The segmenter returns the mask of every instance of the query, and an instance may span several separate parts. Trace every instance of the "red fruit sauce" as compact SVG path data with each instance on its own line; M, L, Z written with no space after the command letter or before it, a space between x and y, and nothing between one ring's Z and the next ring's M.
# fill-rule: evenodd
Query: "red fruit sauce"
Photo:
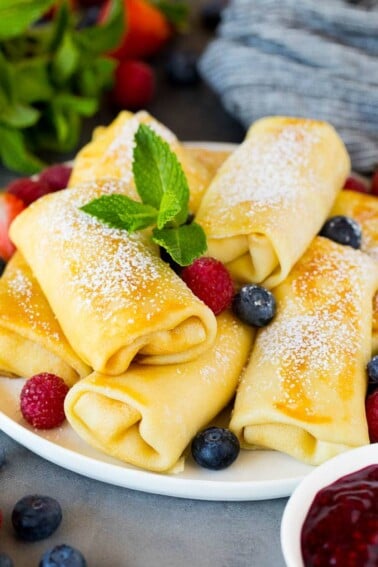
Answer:
M378 563L378 464L369 466L341 478L319 491L315 497L302 527L301 540L302 555L305 567L377 567Z

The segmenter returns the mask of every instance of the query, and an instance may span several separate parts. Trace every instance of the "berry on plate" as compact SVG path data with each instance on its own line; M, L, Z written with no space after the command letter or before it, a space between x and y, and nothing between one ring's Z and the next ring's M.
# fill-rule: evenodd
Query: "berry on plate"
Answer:
M40 179L32 179L27 177L23 177L15 180L8 185L6 189L7 193L14 195L23 201L25 204L27 206L42 196L50 192L50 189L46 182Z
M367 421L370 440L373 444L374 443L378 442L378 389L377 389L367 396L365 405L366 409L366 415Z
M49 429L60 426L65 419L64 408L64 403L65 397L69 389L61 377L48 373L41 373L30 378L23 386L20 396L20 406L22 414L26 421L31 424L34 428L41 429Z
M117 67L115 73L115 83L112 94L115 104L120 107L134 109L145 107L152 101L155 93L155 76L152 67L143 61L135 60L126 60L120 62Z
M361 180L355 177L348 177L344 185L344 190L351 190L357 192L365 193L369 193L369 190L366 184Z
M240 451L240 445L238 439L230 430L219 427L210 427L196 434L193 440L191 446L192 455L195 461L202 467L214 470L220 470L228 467L235 461Z
M358 249L361 247L362 235L361 227L357 221L349 217L340 215L329 218L325 223L319 234L332 240L340 244L350 246L353 248Z
M230 306L234 293L234 286L230 274L224 265L219 261L210 257L201 257L196 260L190 265L184 268L181 273L181 277L194 294L198 297L217 315Z
M378 385L378 355L375 355L369 362L367 366L367 371L369 382L369 383L373 384Z
M49 188L49 192L53 192L64 189L68 186L69 179L73 170L70 166L62 164L54 164L41 172L39 176L39 180L45 183Z
M8 261L15 251L15 247L9 237L9 226L14 219L25 207L25 203L17 196L8 193L0 194L0 256L3 260Z
M86 567L87 563L84 557L81 552L74 548L66 544L62 544L54 547L45 552L40 561L39 567Z
M232 303L232 308L237 317L244 322L252 326L259 327L264 327L273 319L276 313L276 303L274 295L270 291L263 287L256 284L248 284L243 286L235 296Z
M60 505L55 499L48 496L34 495L28 495L19 500L14 507L11 518L14 529L18 537L26 541L38 541L46 538L56 531L62 520L62 511Z

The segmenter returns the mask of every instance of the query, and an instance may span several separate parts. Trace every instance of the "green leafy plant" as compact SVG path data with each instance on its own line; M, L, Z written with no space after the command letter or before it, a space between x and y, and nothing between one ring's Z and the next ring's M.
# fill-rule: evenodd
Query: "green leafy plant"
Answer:
M130 232L153 227L151 235L153 241L166 250L175 262L182 266L191 264L194 259L204 254L207 248L206 238L202 228L194 222L187 224L188 215L189 189L185 175L175 153L170 149L169 145L148 126L141 124L135 136L135 145L133 155L133 171L136 188L141 200L140 202L121 194L105 195L84 205L81 209L85 212L97 218L113 228L124 229Z
M44 165L38 156L41 151L70 152L77 146L83 117L94 115L98 109L102 93L112 85L115 62L103 55L117 44L124 32L123 0L112 0L110 14L106 24L81 29L78 25L78 15L71 11L67 1L45 0L0 0L0 159L6 167L23 174L31 174L40 170ZM54 5L56 9L51 20L41 21L46 11Z

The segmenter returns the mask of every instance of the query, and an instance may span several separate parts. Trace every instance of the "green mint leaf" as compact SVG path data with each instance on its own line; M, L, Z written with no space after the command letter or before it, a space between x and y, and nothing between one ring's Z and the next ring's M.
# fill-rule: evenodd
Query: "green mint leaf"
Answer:
M164 14L167 20L177 28L184 29L186 26L189 14L189 6L184 2L164 0L153 0L153 4Z
M29 25L36 21L54 4L56 0L1 0L0 7L0 40L16 37L29 27Z
M19 104L13 104L15 105L8 106L6 110L0 113L0 122L6 124L15 128L26 128L36 124L40 116L40 112L36 109L30 106Z
M130 232L146 228L156 222L157 210L150 206L135 201L124 195L115 194L111 195L104 195L82 206L81 210L97 218L112 228L124 229Z
M6 167L27 175L30 175L38 172L44 167L44 163L30 153L26 147L25 138L22 132L0 124L0 137L1 141L0 148L0 153L1 159Z
M111 3L108 18L104 24L84 28L75 32L74 39L80 49L94 55L97 55L109 51L119 45L125 30L125 23L124 0L112 0Z
M195 223L174 228L154 229L152 235L153 241L165 249L170 255L175 262L182 266L190 265L195 259L203 255L207 249L206 236L201 226Z
M50 60L46 57L37 57L21 60L13 65L14 78L14 82L17 87L17 97L19 101L25 103L44 102L50 100L53 96L54 90L50 84L49 75L49 70Z
M136 145L134 149L133 160L133 174L138 193L145 204L149 204L159 210L159 214L157 224L159 229L164 227L168 222L172 221L177 225L185 223L188 213L189 190L185 175L176 155L171 150L167 142L145 124L141 124L135 136Z
M79 52L73 40L71 33L66 32L60 45L52 62L52 71L54 79L57 85L62 85L74 74L78 67L79 63Z

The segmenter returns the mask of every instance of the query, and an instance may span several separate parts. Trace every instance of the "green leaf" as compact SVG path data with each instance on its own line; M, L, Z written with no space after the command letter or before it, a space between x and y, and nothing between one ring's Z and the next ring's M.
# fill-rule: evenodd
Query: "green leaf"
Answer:
M29 25L36 21L54 4L56 0L1 0L0 7L0 40L16 37L29 27Z
M36 109L30 106L19 104L15 104L8 107L5 112L0 112L0 122L4 123L15 128L19 128L21 129L29 127L35 124L38 120L40 116L40 112Z
M176 156L167 143L148 126L141 124L135 136L136 145L134 149L133 160L133 171L136 188L143 202L159 209L158 228L162 228L169 220L181 225L185 222L188 214L189 190L187 182L181 166Z
M12 129L3 125L0 125L0 137L1 141L0 148L0 154L3 164L10 169L27 175L33 174L39 171L44 167L44 163L30 153L27 149L23 133L18 130Z
M46 57L39 57L35 58L30 58L20 61L13 65L14 78L14 82L17 86L17 97L20 102L28 103L41 102L49 100L53 97L54 90L50 82L48 72L49 59Z
M105 195L93 200L82 207L81 210L97 218L108 225L113 228L118 228L127 230L131 232L137 230L143 229L156 222L157 210L150 206L135 201L124 195L115 194L111 195Z
M54 105L55 109L70 110L74 111L83 116L91 116L97 112L99 105L99 101L95 98L89 98L76 96L68 93L63 93L56 96L54 100Z
M4 56L0 49L0 87L3 94L7 101L11 103L14 98L14 88L12 67L11 65Z
M80 49L95 55L110 51L118 45L121 40L125 30L124 5L123 0L112 0L110 7L109 16L104 24L99 25L77 30L74 35L74 40Z
M166 250L175 262L182 266L190 265L195 259L203 255L207 249L206 236L201 226L195 223L174 228L153 229L152 240Z
M181 29L186 27L187 22L189 14L189 9L188 5L184 2L180 2L176 1L174 2L167 0L154 0L152 3L164 14L167 20L177 28Z
M103 57L99 57L99 58L89 61L82 62L76 79L78 91L84 96L89 97L98 97L101 92L105 89L110 89L114 81L114 70L116 65L116 61Z
M77 48L73 40L71 33L66 32L53 60L52 65L52 71L56 84L61 85L65 83L73 74L78 68L80 56Z

